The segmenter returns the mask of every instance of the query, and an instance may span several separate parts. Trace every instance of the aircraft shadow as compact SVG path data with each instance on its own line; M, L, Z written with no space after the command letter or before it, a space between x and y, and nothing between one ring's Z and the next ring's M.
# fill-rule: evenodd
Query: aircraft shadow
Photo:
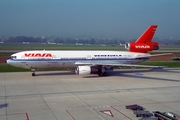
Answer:
M120 69L122 70L114 71L110 72L109 75L110 76L103 76L101 77L106 77L117 76L121 76L120 73L134 73L145 72L149 72L154 70L152 69L146 69L142 70L138 69ZM95 76L85 76L82 78L97 78L95 77L99 78L100 77L96 74L93 75Z
M126 70L128 69L123 69L116 71L111 71L113 72L109 73L109 76L103 76L105 77L118 76L123 77L136 78L143 79L156 80L167 81L176 82L180 82L180 80L173 79L163 78L152 77L144 76L143 73L148 72L159 72L160 75L161 72L176 73L180 73L180 72L174 71L172 70L180 70L180 68L164 69L163 68L157 69L152 68L150 69L134 69ZM62 72L44 73L37 73L36 76L49 76L64 75L75 75L74 71L67 71ZM96 74L93 75L92 73L91 76L87 76L89 75L82 77L85 78L98 78L100 77ZM130 73L132 74L127 74Z
M180 73L180 72L172 71L170 70L179 70L179 67L178 69L176 68L174 69L152 69L142 70L134 69L122 71L112 71L114 72L110 73L110 76L106 76L104 77L117 76L123 77L134 78L145 79L152 80L156 80L167 81L176 82L180 82L180 78L179 80L177 79L176 81L176 79L160 78L154 77L144 76L143 73L148 72L166 72L170 73L168 72L176 73ZM98 76L86 76L83 78L96 78L100 76ZM130 73L132 74L127 74Z
M72 71L66 71L68 72L64 71L66 72L55 72L51 73L53 72L49 73L37 73L36 76L50 76L63 75L72 75L76 74Z
M154 77L142 76L134 75L124 74L120 74L119 76L133 78L146 79L152 80L165 81L178 82L180 82L180 80L172 79L160 78Z

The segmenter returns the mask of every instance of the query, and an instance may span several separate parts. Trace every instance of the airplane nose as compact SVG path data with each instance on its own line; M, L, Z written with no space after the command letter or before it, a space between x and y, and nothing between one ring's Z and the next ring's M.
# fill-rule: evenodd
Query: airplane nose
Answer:
M6 63L8 63L8 59L6 59Z
M10 59L10 57L8 57L5 62L8 64Z
M7 58L6 61L7 64L9 64L9 58Z

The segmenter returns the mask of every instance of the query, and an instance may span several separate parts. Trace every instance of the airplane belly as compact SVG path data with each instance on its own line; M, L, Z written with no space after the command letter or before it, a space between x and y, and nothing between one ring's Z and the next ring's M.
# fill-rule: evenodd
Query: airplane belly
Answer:
M62 68L75 67L75 66L74 62L60 62L52 61L50 62L21 62L19 65L19 67L28 68L40 68L38 69L43 68Z
M19 62L18 65L19 67L26 68L49 68L54 67L52 68L57 67L57 63L55 62L49 62L51 63L47 62Z
M38 63L31 63L28 65L32 67L30 68L57 68L58 66L57 67L57 62L40 62Z

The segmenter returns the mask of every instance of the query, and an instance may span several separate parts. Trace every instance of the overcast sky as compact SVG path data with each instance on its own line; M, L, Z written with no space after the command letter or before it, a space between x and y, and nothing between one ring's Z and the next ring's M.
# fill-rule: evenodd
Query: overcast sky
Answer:
M153 24L157 24L158 28L155 36L161 38L167 38L171 37L176 38L180 38L180 0L0 0L0 35L4 35L13 36L17 35L38 36L45 35L43 36L52 35L67 37L100 37L123 38L136 38L140 36L149 25Z

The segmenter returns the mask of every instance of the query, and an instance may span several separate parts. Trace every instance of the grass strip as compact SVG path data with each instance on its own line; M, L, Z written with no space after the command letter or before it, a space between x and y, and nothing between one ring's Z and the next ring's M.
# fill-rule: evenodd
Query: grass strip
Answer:
M0 63L0 72L23 72L32 71L29 69L21 68L12 66L8 64L4 63ZM67 68L48 68L44 69L39 69L35 71L62 71L63 69L63 71L68 69ZM69 68L68 70L74 70L70 68Z
M141 65L146 65L159 66L165 66L169 68L178 67L180 67L180 61L147 61L139 63Z

